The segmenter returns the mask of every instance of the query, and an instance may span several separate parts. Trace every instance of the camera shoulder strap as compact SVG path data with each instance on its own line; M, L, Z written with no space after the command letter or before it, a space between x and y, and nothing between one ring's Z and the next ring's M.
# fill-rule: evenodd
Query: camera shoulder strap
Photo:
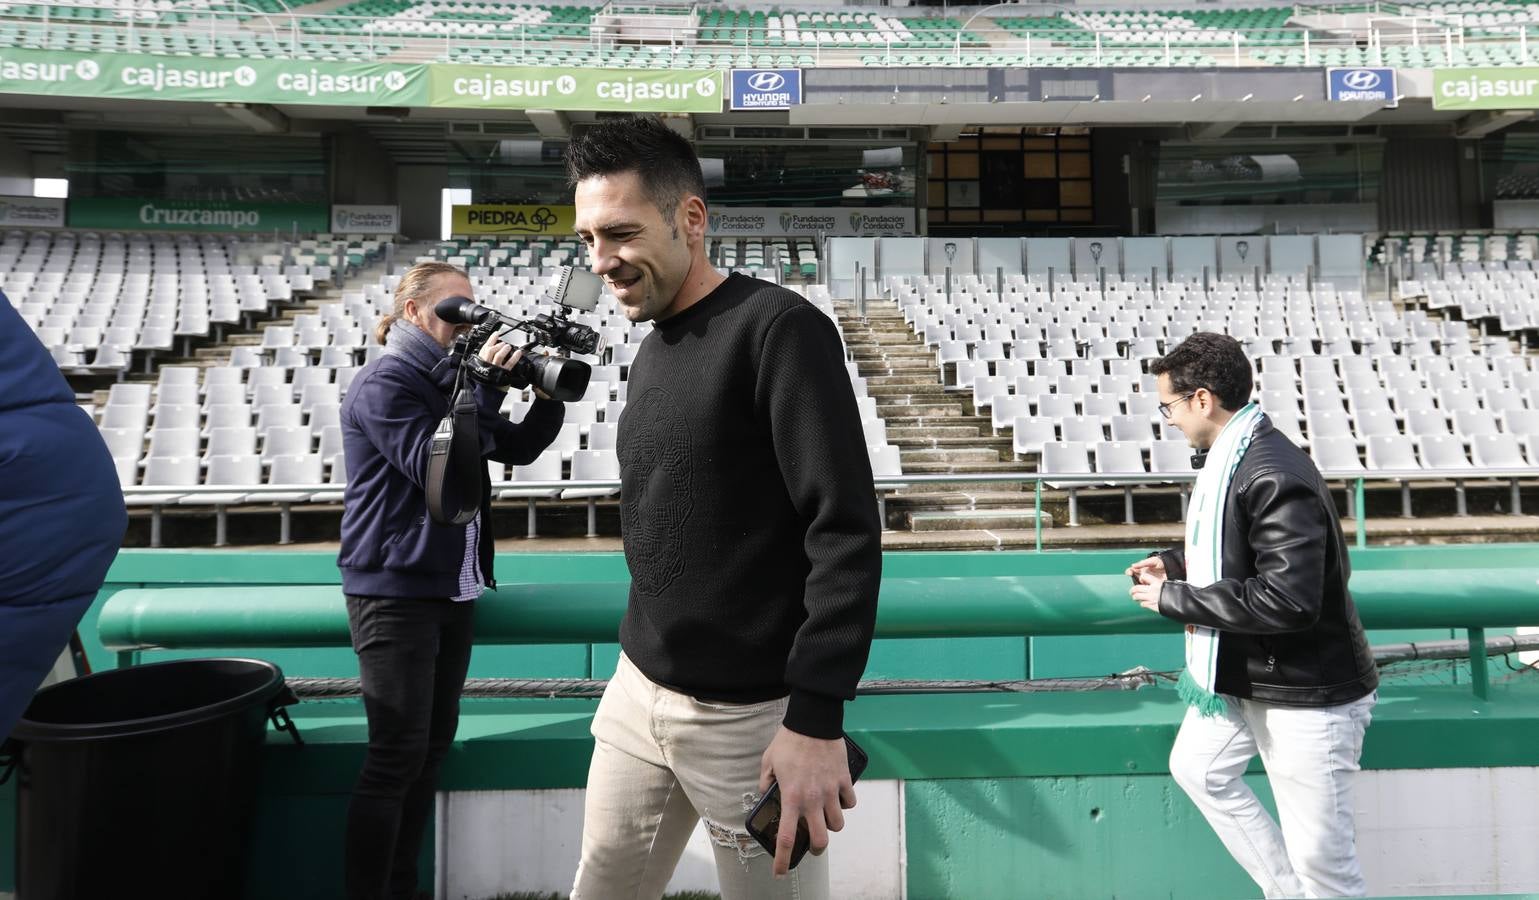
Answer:
M450 410L439 424L432 437L425 489L429 515L437 524L464 525L469 523L480 509L481 460L477 405L472 387L462 376L457 379ZM451 511L446 509L452 493L457 493L462 502L459 508ZM459 486L460 491L454 492L449 485Z

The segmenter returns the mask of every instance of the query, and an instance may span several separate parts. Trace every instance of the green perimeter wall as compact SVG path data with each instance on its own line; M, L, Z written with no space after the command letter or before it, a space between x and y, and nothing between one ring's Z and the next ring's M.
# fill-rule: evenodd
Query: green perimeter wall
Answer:
M1094 733L1078 733L1070 742L1086 751L1084 774L1066 773L1061 757L1032 772L1029 749L1076 729L1043 723L1045 734L986 738L961 762L941 761L950 742L937 741L934 756L894 742L884 749L882 735L900 733L906 720L936 722L953 700L930 698L875 698L862 702L888 724L866 733L875 778L904 778L910 897L1125 897L1128 884L1160 885L1149 897L1243 897L1255 890L1160 767L1178 714L1159 714L1160 728L1133 721L1103 723L1153 743L1142 762L1108 772L1107 760L1094 761ZM302 704L295 716L317 742L300 753L274 745L254 838L257 859L287 858L283 867L252 865L251 897L329 897L340 876L340 835L351 774L361 761L362 719L348 704ZM1180 635L881 640L873 647L867 678L1012 679L1103 675L1141 665L1161 671L1180 667ZM97 641L95 622L102 603L117 590L155 586L328 584L339 579L330 553L124 550L80 630L94 668L110 668L116 661ZM887 577L1005 576L1028 572L1069 576L1118 571L1147 551L901 553L884 557ZM618 645L478 646L472 661L471 677L607 677L613 671ZM1503 568L1532 565L1539 552L1534 544L1360 549L1353 552L1354 569ZM626 578L621 554L502 554L496 562L500 580L551 584ZM159 652L142 654L144 661L195 656L242 655L272 659L290 675L356 676L356 661L348 648L317 650ZM470 774L446 775L446 789L477 789L480 773L514 764L504 753L543 755L585 737L586 723L551 717L549 739L515 748L483 744L488 757L466 753ZM0 788L0 891L13 889L15 781ZM554 767L541 786L580 787L586 759ZM1374 643L1461 637L1447 629L1374 633ZM519 705L555 703L584 717L592 706L572 701L524 701ZM1518 761L1468 759L1463 765L1512 765ZM1022 703L1072 701L1070 696L1023 698ZM1270 804L1264 778L1252 775L1253 785ZM470 719L484 701L466 705Z
M1169 671L1181 666L1181 636L1171 634L1028 638L898 639L876 641L865 677L872 678L1003 679L1096 676L1140 666ZM339 584L333 553L124 550L112 568L100 597L82 623L81 632L94 668L109 668L116 663L96 639L96 618L103 601L117 590L152 586ZM884 560L884 575L891 578L1016 575L1027 572L1067 576L1118 571L1148 551L1135 549L1125 551L888 553ZM608 677L619 653L617 644L480 646L473 656L470 677ZM1353 570L1386 569L1512 567L1539 558L1539 545L1498 545L1360 549L1352 552ZM625 561L620 553L500 554L496 562L500 582L553 583L626 579ZM356 676L356 662L347 647L331 649L241 651L278 662L289 675ZM1373 635L1375 642L1440 639L1462 636L1450 630L1385 632ZM145 653L143 660L226 654L210 651Z

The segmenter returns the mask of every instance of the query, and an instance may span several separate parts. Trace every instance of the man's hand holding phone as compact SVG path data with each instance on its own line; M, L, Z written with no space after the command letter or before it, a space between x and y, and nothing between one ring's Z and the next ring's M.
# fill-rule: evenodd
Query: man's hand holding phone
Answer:
M813 854L822 854L828 845L828 832L843 830L843 809L854 808L856 800L853 784L860 772L851 772L851 763L858 753L863 765L864 755L847 738L830 740L808 737L781 726L761 760L760 792L766 796L748 817L748 829L754 834L757 820L761 828L754 836L762 842L770 836L762 833L762 825L778 820L778 828L773 838L773 873L777 876L785 875L801 855L793 853L798 843L798 827L805 828L806 846ZM778 815L769 820L765 801L769 801L772 784L779 804Z
M1135 602L1152 612L1158 612L1160 592L1167 577L1164 561L1160 556L1154 555L1133 563L1125 572L1133 580L1133 586L1130 590L1130 595Z

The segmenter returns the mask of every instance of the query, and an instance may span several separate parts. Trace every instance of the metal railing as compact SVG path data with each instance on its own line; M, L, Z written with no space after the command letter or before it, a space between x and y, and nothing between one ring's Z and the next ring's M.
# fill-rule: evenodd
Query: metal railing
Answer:
M1016 31L1003 40L984 40L975 28L892 30L846 26L798 30L740 27L650 27L645 42L591 29L584 23L532 23L410 20L390 17L268 12L249 5L232 10L175 6L169 10L145 11L102 5L112 18L104 19L77 15L68 11L92 5L78 0L68 6L45 3L37 14L18 15L0 12L0 21L42 27L41 49L63 49L86 28L122 29L128 52L155 52L145 44L151 34L208 37L211 54L220 37L269 37L276 57L302 58L314 55L307 45L348 45L358 56L372 60L390 57L401 61L456 60L481 54L498 55L497 63L545 62L543 49L594 52L596 62L622 46L636 46L678 57L678 68L693 64L695 52L774 57L792 55L799 66L809 56L814 64L905 64L908 56L973 65L988 57L1012 57L1024 65L1061 64L1064 55L1082 56L1085 64L1101 65L1129 51L1155 56L1166 66L1197 58L1212 65L1265 65L1268 51L1302 50L1304 66L1322 62L1329 50L1367 50L1365 63L1383 64L1385 47L1441 47L1447 55L1473 44L1492 46L1516 43L1521 60L1528 60L1527 29L1539 22L1498 25L1467 24L1463 16L1419 13L1401 16L1395 4L1361 4L1375 14L1363 48L1356 35L1324 38L1296 25L1258 30L1122 28L1056 27ZM1191 38L1193 31L1211 31L1211 37ZM240 0L223 5L242 7Z
M1050 557L1023 555L1010 572L945 571L946 563L922 576L884 574L876 623L877 638L934 638L1178 633L1181 625L1130 604L1121 560L1091 572L1066 570ZM348 626L338 583L319 584L230 584L131 586L117 592L103 605L97 624L103 646L118 653L120 666L134 665L145 650L348 646ZM1485 629L1532 625L1539 621L1539 597L1531 555L1495 566L1464 566L1434 557L1422 568L1362 565L1353 570L1352 594L1363 625L1369 629L1466 628L1470 647L1493 649ZM477 642L487 644L568 644L612 641L629 597L629 579L614 571L577 582L504 582L488 592L477 614ZM1490 679L1483 652L1471 656L1471 684L1475 697L1488 700ZM1497 642L1496 652L1510 652L1518 645ZM1401 657L1421 654L1403 647Z
M1044 551L1043 508L1045 491L1066 488L1071 506L1069 527L1079 525L1074 510L1079 489L1122 489L1130 500L1132 487L1180 485L1184 496L1186 486L1196 480L1196 473L1064 473L1018 471L877 476L872 483L879 493L925 484L990 483L1032 485L1032 509L1034 513L1034 551ZM1326 483L1345 483L1348 487L1347 517L1353 519L1355 546L1367 547L1366 484L1371 483L1396 483L1406 492L1412 482L1453 482L1458 499L1458 515L1466 517L1465 484L1471 482L1508 482L1512 495L1512 515L1522 515L1519 496L1520 482L1539 480L1539 466L1514 468L1474 467L1456 469L1364 470L1321 470ZM303 503L316 496L336 496L346 488L344 483L300 485L266 484L240 485L124 486L125 498L164 497L155 507L195 504L200 495L240 495L240 499L217 504L222 507L274 502ZM620 480L494 481L491 487L494 495L500 490L513 489L535 493L548 491L550 496L527 498L534 500L556 500L563 489L620 491ZM268 497L284 497L280 502Z

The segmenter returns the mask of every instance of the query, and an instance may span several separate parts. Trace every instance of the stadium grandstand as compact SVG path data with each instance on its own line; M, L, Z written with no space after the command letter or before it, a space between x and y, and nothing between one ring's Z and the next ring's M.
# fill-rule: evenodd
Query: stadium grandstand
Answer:
M1370 588L1424 564L1449 578L1396 582L1394 614L1368 621L1375 642L1522 639L1539 618L1533 592L1475 624L1451 611L1499 578L1535 585L1539 515L1539 0L1320 3L1090 0L1034 3L396 0L77 0L0 4L0 289L51 354L110 449L131 517L124 553L82 632L100 665L247 647L316 682L357 674L345 638L290 633L252 613L253 638L98 637L114 592L222 585L249 599L270 586L296 617L314 586L338 595L334 565L346 474L339 409L357 372L382 352L373 332L410 265L441 260L466 269L479 302L520 320L546 312L562 266L586 266L561 155L575 133L623 113L656 114L697 147L709 194L708 258L801 294L839 327L880 505L890 579L988 581L1029 562L1067 586L1011 596L1041 606L1071 595L1096 566L1180 542L1194 477L1191 447L1161 413L1150 364L1196 331L1234 335L1255 366L1255 401L1322 471ZM1164 749L1101 759L1087 730L1077 758L1014 764L993 749L1055 740L1027 715L994 723L982 703L954 726L974 738L952 766L943 708L924 706L922 741L894 719L871 733L878 778L916 785L872 796L902 827L835 865L835 897L1245 897L1249 880L1137 852L1159 891L1133 866L1099 871L1114 788L1165 764ZM610 293L573 318L605 338L555 443L529 466L491 465L498 552L530 561L530 583L622 581L617 436L632 364L652 326L628 321ZM872 669L892 679L1002 684L1035 703L1038 678L1123 687L1172 660L1173 634L1125 633L1109 614L1065 625L1033 605L1037 619L885 631ZM1397 782L1382 780L1364 825L1365 866L1374 895L1539 893L1539 870L1527 855L1495 851L1502 828L1539 829L1531 803L1449 804L1433 795L1481 792L1471 781L1416 782L1417 815L1393 806ZM504 742L586 756L586 709L545 687L517 702L561 706L540 724L462 723L491 751L453 756L436 826L457 837L566 804L544 797L583 784L576 770L537 777L493 771ZM335 818L362 721L355 710L316 742L347 765L300 761L273 747L288 808L265 806L257 843L316 880L253 874L249 897L331 897ZM1429 749L1479 716L1460 703L1488 670L1480 652L1418 678L1461 699L1381 710L1406 749L1365 759L1369 769L1524 773L1481 783L1498 796L1532 780L1533 709L1490 723L1466 758ZM549 849L526 827L521 848L444 839L432 850L438 897L565 897L571 842ZM602 679L615 645L545 611L530 639L508 622L475 676ZM984 850L1041 866L1064 884L1040 893L1005 888ZM1192 814L1171 826L1153 796L1135 792L1132 831L1193 840ZM716 894L707 848L670 888ZM1005 821L986 811L992 786L1024 782ZM0 823L0 898L15 887L11 833ZM1534 644L1512 645L1513 692L1526 689ZM1134 735L1157 713L1126 702L1115 727ZM983 834L976 854L945 839L962 819ZM1040 846L1021 823L1038 814L1063 822ZM1415 820L1419 843L1396 843L1396 812ZM533 399L514 389L501 412L517 422ZM1215 867L1231 866L1215 841L1192 852ZM0 774L0 818L16 795Z

